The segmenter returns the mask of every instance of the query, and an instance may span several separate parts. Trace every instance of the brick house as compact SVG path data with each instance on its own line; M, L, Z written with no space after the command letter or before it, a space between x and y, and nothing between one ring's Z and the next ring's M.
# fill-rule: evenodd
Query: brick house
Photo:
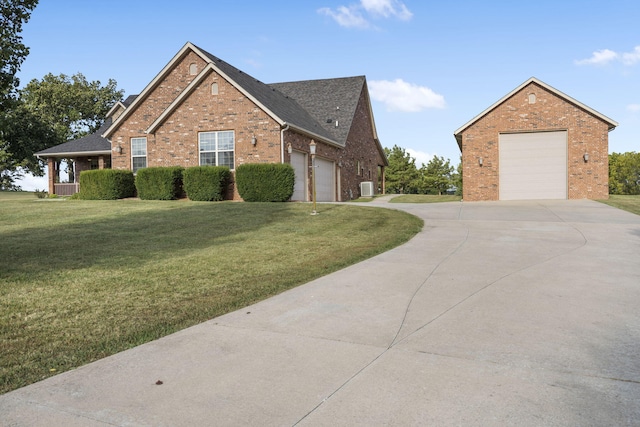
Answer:
M463 180L463 201L535 199L608 199L608 133L617 126L616 122L537 79L532 77L516 88L487 109L455 131L454 135L462 154Z
M58 193L56 159L74 158L76 180L81 170L107 167L136 171L142 167L171 166L226 165L233 171L236 166L247 163L291 163L297 173L293 201L309 201L311 192L310 172L311 168L310 144L313 139L317 145L315 162L317 201L342 201L360 197L361 182L373 182L373 188L384 191L384 169L388 164L376 130L365 76L270 84L265 84L196 46L187 42L140 94L116 105L109 113L104 125L96 134L38 152L38 157L48 159L50 194ZM242 200L233 184L226 198Z

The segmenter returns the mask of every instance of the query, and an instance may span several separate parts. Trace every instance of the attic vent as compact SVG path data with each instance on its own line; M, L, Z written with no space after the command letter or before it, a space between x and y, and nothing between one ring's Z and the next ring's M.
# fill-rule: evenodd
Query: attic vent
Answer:
M189 66L189 74L192 75L196 75L197 73L197 64L195 63L191 63Z
M211 86L211 94L214 95L218 95L219 91L218 87L218 83L213 82Z
M536 100L536 95L534 93L530 93L528 96L528 103L531 104L535 104Z
M333 120L332 118L328 118L326 121L326 123L330 124L331 122L332 124Z

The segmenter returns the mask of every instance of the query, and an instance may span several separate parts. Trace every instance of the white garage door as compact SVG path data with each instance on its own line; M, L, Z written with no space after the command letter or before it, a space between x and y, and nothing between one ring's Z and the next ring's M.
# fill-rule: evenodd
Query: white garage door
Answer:
M334 163L326 160L320 159L316 157L316 189L317 201L324 202L331 202L335 201L334 165Z
M295 175L294 191L291 200L294 201L308 201L306 189L307 189L307 165L306 156L304 153L293 151L291 154L291 164L294 169Z
M508 134L499 134L499 180L500 200L553 199L567 199L567 134L565 130L558 132L543 132Z

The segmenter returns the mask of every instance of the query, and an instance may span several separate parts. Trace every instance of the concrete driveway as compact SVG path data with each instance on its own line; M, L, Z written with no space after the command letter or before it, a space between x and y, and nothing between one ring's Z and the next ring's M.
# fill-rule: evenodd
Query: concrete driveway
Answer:
M12 426L180 426L229 425L281 426L389 425L538 426L640 425L640 217L591 201L456 203L421 205L385 205L410 212L425 219L424 231L403 246L260 303L0 397L0 424Z

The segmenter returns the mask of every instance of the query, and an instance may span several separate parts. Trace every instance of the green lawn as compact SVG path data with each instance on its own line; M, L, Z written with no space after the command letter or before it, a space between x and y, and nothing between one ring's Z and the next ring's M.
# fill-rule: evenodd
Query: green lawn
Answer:
M408 240L423 227L420 219L399 211L346 205L318 205L319 216L310 216L310 204L286 203L202 203L186 201L160 202L132 200L118 201L78 201L55 199L38 199L31 193L0 193L0 378L0 394L154 339L250 304L387 250Z
M607 200L601 200L599 201L606 204L635 214L640 215L640 195L610 195L610 198Z
M390 200L391 203L428 203L451 202L457 202L461 200L461 196L449 195L433 195L411 194L406 195L399 195L395 197Z

